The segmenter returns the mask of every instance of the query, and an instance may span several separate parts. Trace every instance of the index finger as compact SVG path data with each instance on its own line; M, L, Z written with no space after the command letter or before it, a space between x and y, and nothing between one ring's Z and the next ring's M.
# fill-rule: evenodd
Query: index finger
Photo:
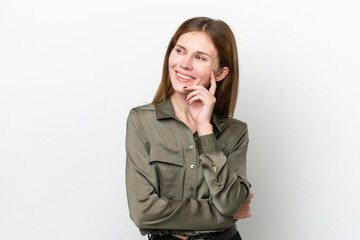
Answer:
M211 83L210 81L210 86L209 91L213 96L215 95L216 87L215 72L213 69L210 76Z

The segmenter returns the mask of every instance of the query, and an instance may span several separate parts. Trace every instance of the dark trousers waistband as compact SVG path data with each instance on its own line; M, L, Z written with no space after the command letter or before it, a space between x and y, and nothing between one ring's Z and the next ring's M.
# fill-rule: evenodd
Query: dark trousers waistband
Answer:
M237 228L235 223L233 227L222 232L218 232L201 235L197 236L189 237L188 240L231 240L235 237L237 233ZM161 235L150 235L152 236L148 238L151 240L178 240L180 239L171 235L159 236Z

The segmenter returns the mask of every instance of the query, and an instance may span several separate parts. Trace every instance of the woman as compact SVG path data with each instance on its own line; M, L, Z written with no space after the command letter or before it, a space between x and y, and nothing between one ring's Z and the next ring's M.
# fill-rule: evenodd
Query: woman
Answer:
M247 124L232 118L237 98L238 84L238 60L236 44L232 31L223 21L202 17L188 19L179 28L170 41L164 60L162 80L152 103L132 109L128 117L126 141L127 160L126 167L126 178L128 202L131 218L144 236L147 233L150 239L213 239L229 240L241 239L234 222L240 218L250 217L250 185L246 178L246 156L248 141Z

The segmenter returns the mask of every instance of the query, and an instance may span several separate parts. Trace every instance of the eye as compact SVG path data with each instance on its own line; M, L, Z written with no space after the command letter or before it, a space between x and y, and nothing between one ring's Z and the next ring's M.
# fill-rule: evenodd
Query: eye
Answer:
M206 59L205 58L201 56L197 56L196 58L201 61L206 61Z
M176 48L175 51L179 54L183 54L184 53L182 49Z

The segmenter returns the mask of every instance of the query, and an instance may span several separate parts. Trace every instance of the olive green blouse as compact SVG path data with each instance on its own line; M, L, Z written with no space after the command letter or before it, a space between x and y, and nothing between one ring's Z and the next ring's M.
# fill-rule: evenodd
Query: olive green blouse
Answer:
M126 138L126 187L130 216L142 234L182 234L190 236L211 232L222 231L233 226L234 222L233 216L246 201L249 195L250 184L246 178L246 155L248 143L248 132L246 123L233 119L229 126L228 118L221 118L215 114L212 115L213 134L199 136L191 131L184 123L177 119L170 98L162 104L150 104L133 108L128 116ZM216 167L216 173L212 167L213 163Z

